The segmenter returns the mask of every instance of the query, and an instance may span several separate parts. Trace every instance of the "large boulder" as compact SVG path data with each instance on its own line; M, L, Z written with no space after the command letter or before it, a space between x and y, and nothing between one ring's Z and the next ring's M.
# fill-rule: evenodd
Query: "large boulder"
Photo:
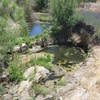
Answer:
M25 80L27 81L22 81L19 85L18 89L17 90L18 100L28 100L32 97L29 95L29 91L32 85L32 81Z
M50 73L48 69L47 69L42 66L36 66L36 73L34 79L35 82L38 83L42 81L43 80L47 79L49 75L49 73Z
M44 49L40 47L42 46L34 46L34 48L33 46L31 50L30 48L30 52L35 53L39 52Z
M34 73L35 68L33 67L31 67L27 69L24 73L24 77L27 79L31 78L29 77L35 74Z
M9 94L4 94L2 98L3 99L0 99L1 100L13 100L13 96Z

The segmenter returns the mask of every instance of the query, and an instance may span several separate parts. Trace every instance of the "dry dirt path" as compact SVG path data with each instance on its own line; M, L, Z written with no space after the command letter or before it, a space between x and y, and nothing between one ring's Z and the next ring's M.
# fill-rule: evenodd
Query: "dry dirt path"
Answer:
M82 66L77 70L73 76L72 80L65 86L59 89L58 91L58 95L62 97L63 99L61 100L100 100L100 46L96 46L92 48L94 49L93 50L90 56ZM67 78L66 79L67 81Z

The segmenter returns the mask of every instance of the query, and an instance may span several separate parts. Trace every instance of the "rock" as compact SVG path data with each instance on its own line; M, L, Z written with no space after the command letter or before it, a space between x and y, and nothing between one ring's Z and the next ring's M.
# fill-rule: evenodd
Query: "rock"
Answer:
M34 76L34 69L36 68L33 67L31 67L27 69L24 74L24 76L27 80L33 73Z
M18 90L17 88L18 100L30 100L31 96L29 94L29 89L30 89L32 85L32 81L27 81L29 80L25 81L22 81L20 84Z
M49 95L45 96L45 97L41 95L38 95L36 98L36 100L55 100L54 97L55 96Z
M63 68L59 66L55 66L54 68L53 66L54 76L56 78L60 78L64 76L66 72Z
M42 95L38 95L36 98L36 100L44 100Z
M41 66L36 66L36 75L35 73L34 81L38 83L44 79L48 79L47 78L49 75L49 70Z
M23 91L20 96L18 100L31 100L31 97L27 91Z
M13 100L13 99L12 95L8 94L4 94L3 96L3 100Z
M18 45L17 45L13 48L13 52L20 52L21 50L20 46Z
M3 71L1 75L0 76L0 82L6 80L7 82L6 78L7 80L8 74L8 73L4 71Z
M35 46L31 49L29 50L33 53L39 52L44 49L40 47L42 46Z
M28 91L30 88L32 84L32 82L31 82L27 80L28 81L22 81L19 86L18 91L17 89L18 94L20 94L24 91Z
M22 43L21 48L21 52L23 52L27 50L28 48L27 44L26 43Z
M54 96L50 95L48 95L42 100L54 100Z

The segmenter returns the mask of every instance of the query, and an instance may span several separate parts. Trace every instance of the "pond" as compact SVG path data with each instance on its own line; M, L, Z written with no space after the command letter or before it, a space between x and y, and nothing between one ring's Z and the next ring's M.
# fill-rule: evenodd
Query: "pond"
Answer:
M29 34L31 36L39 35L43 34L44 30L48 29L49 28L49 24L45 23L42 23L42 24L38 22L36 24L35 22Z

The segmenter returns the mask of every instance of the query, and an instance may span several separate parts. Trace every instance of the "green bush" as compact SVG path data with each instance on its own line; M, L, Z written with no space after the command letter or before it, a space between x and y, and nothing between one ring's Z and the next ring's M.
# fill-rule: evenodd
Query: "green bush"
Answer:
M15 43L16 38L21 37L26 37L28 32L28 28L26 22L24 12L21 6L19 6L12 0L1 0L0 3L0 54L5 55L7 54L5 53L7 53L9 49L14 48L12 47L16 44Z
M35 8L37 11L41 11L42 10L48 6L48 0L35 0Z
M22 62L18 63L19 62L19 58L18 55L13 55L15 56L14 59L15 60L11 60L13 61L9 62L8 66L8 70L11 82L12 81L14 81L19 82L24 79L23 74L24 70L23 72L24 68L22 70L21 67L21 63Z
M51 8L51 12L53 20L51 21L53 22L52 35L56 41L61 43L62 44L66 43L66 42L69 37L73 27L78 21L79 20L79 16L77 15L75 10L78 4L78 1L76 0L62 0L64 1L60 0L52 0L50 1L51 3L50 2Z
M16 64L14 63L10 63L9 66L9 72L11 81L21 82L19 81L23 80L23 74Z

